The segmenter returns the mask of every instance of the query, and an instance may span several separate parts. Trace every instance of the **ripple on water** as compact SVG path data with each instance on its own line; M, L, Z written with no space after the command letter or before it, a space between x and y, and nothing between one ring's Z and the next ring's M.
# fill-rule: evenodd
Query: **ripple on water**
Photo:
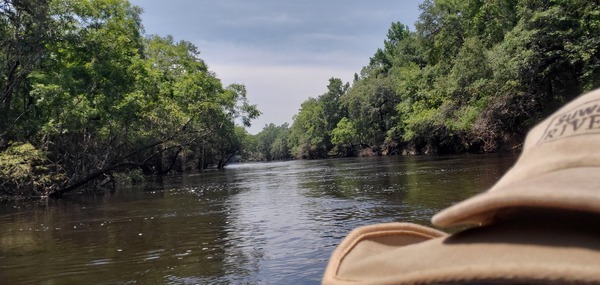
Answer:
M98 260L93 260L88 263L89 266L96 266L103 265L107 265L113 262L112 259L96 259Z
M471 163L465 158L396 158L338 159L319 161L298 161L231 166L223 171L212 171L174 178L165 178L162 184L150 187L152 192L144 192L143 187L126 189L102 196L79 196L57 201L52 200L43 206L0 209L0 283L15 284L278 284L315 284L319 282L329 255L342 238L357 226L382 222L400 221L427 224L431 216L442 207L459 201L493 183L512 163L511 157L504 162L475 159Z

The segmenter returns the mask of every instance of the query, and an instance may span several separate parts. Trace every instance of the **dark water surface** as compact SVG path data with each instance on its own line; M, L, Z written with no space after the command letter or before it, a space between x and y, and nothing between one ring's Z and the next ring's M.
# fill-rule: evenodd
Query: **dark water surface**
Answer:
M516 156L473 155L445 157L388 157L279 162L232 165L223 171L212 171L173 178L140 186L119 189L113 194L68 196L63 199L24 205L0 205L0 284L314 284L319 282L328 258L333 249L348 232L357 226L381 222L402 221L430 225L429 218L441 209L480 192L493 184L514 162Z

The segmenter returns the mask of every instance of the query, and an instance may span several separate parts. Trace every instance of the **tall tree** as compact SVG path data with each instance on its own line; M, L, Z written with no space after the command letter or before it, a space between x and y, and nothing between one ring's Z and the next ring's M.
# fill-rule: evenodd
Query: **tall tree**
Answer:
M194 164L204 168L210 162L221 168L234 156L240 152L242 135L234 123L239 122L246 126L261 113L247 101L245 86L236 83L224 89L216 75L209 71L194 45L186 41L174 42L173 37L143 37L140 16L141 10L125 0L94 0L20 1L14 0L0 2L0 32L4 37L0 41L0 55L6 57L8 66L0 68L1 108L5 110L0 125L0 154L12 157L16 154L21 155L19 159L33 168L57 173L60 181L49 183L37 181L36 185L53 185L36 190L43 195L64 193L111 176L115 172L121 172L133 168L156 174L194 169ZM32 181L45 175L30 172L28 180L18 176L10 181ZM7 141L16 141L9 146Z
M292 143L295 146L292 151L295 157L316 158L321 158L326 157L333 147L331 140L331 132L336 128L337 124L345 115L347 111L340 103L340 98L345 94L349 87L348 83L344 84L339 78L331 78L327 87L328 91L316 99L310 98L303 102L299 113L295 118L292 127L291 137Z
M10 140L18 139L19 128L14 128L21 125L26 114L30 112L33 100L28 93L30 88L27 79L31 72L37 69L41 60L47 53L45 45L51 43L57 30L57 26L51 18L50 5L47 0L5 0L0 2L0 57L2 61L0 68L0 149L5 148Z
M262 159L269 161L274 160L282 160L291 158L289 142L289 137L290 133L289 126L286 122L280 126L277 126L272 123L265 126L261 132L257 134L258 142L258 148L262 156Z

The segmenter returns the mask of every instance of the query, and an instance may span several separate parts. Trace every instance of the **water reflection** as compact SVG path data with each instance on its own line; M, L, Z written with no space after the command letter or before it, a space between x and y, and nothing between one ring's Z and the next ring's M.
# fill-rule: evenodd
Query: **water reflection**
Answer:
M485 156L426 157L393 157L245 164L232 166L224 171L208 172L167 179L139 187L121 189L113 194L90 196L71 196L64 199L18 206L4 205L0 207L0 280L13 284L79 284L83 283L106 284L179 284L242 283L247 284L318 283L330 253L344 235L356 226L379 222L404 221L428 224L431 216L437 211L487 188L513 163L514 157Z

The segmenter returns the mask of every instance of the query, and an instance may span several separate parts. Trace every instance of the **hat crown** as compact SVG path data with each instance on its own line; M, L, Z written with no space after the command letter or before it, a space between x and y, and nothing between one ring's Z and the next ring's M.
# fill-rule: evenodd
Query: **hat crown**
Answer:
M432 222L439 226L450 226L460 224L488 224L502 209L524 207L540 207L590 211L600 213L600 180L595 177L600 169L600 88L580 96L549 116L528 132L521 155L513 167L489 190L450 207L433 216Z
M531 177L563 169L579 167L591 167L600 166L600 127L600 88L577 98L548 117L528 132L522 153L514 167L495 184L490 191L495 190Z
M532 130L531 136L537 140L536 145L544 143L551 142L563 139L573 138L578 136L600 134L600 91L591 93L587 96L583 96L564 107L545 120L535 129ZM539 137L537 128L544 129L542 133Z

